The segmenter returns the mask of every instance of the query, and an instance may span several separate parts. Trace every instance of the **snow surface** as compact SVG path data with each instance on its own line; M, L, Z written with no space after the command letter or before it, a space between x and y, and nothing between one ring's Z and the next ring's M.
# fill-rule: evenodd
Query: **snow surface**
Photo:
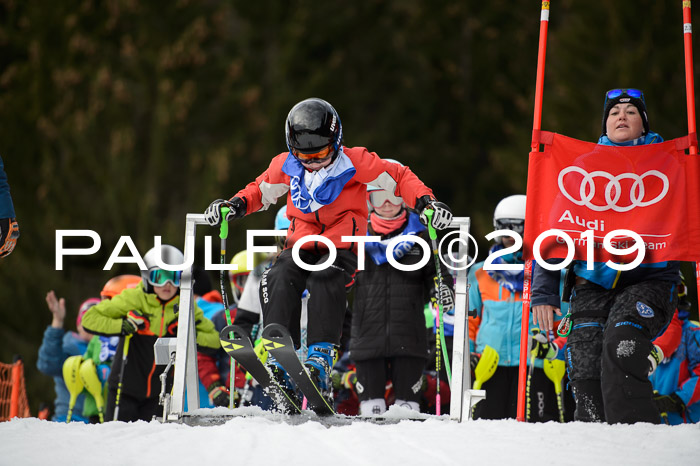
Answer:
M439 419L431 417L422 422L408 420L382 425L360 422L345 426L327 427L313 420L295 426L253 408L244 408L257 415L234 418L222 425L204 426L139 421L135 423L113 422L100 425L62 424L30 418L0 423L0 465L82 466L115 465L251 466L258 465L348 466L371 465L451 465L472 464L481 466L495 464L544 466L549 464L582 465L700 465L700 425L660 426L647 424L617 425L570 423L525 424L514 421L471 421L460 424L443 417ZM406 410L393 406L387 417L406 418ZM197 411L217 414L228 412L223 408Z

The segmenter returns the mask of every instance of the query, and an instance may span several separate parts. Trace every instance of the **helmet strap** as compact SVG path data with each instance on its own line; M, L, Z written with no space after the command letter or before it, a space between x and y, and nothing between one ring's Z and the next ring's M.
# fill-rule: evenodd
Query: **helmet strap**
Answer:
M336 160L340 151L338 146L338 148L335 148L334 151L333 155L331 158L331 163L328 165L332 165Z

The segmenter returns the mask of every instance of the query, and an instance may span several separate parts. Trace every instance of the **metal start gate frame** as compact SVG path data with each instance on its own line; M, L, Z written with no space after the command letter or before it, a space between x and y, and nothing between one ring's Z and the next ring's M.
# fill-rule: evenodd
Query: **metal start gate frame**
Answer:
M194 314L194 301L191 268L183 270L180 291L180 307L178 319L178 334L176 338L159 338L154 347L156 358L156 364L171 364L174 356L174 382L172 394L161 394L161 403L164 408L163 422L183 422L184 416L197 416L195 412L199 407L199 385ZM468 269L458 270L455 288L455 320L453 341L450 419L460 422L470 419L471 407L486 396L484 390L471 390L470 353L468 334L467 310L468 306ZM187 214L185 233L185 258L195 251L189 251L187 246L194 247L194 241L187 241L187 238L195 238L197 225L207 225L203 214ZM454 217L450 227L458 229L460 238L468 238L470 223L470 217ZM469 246L468 241L459 241L458 257L468 257ZM185 411L185 396L189 410Z

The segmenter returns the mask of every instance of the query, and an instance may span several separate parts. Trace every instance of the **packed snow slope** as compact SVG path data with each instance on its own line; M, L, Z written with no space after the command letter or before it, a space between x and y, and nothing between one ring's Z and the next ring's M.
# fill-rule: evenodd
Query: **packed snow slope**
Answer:
M74 466L121 465L175 466L260 465L347 466L370 465L480 465L505 464L513 466L559 464L588 466L595 465L700 465L700 426L612 425L576 423L525 424L514 421L472 421L460 424L449 420L431 418L421 422L405 420L396 423L379 425L365 422L355 422L350 425L327 427L318 422L310 421L295 425L261 413L255 416L234 418L221 425L201 426L141 421L134 423L112 422L101 425L61 424L30 418L0 423L0 465ZM391 409L388 416L401 416L400 408Z

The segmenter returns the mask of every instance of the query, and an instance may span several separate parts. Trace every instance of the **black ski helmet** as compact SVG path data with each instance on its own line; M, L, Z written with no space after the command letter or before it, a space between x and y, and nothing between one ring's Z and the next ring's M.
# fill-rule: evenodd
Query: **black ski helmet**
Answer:
M316 98L309 98L298 103L291 109L287 117L285 126L286 140L290 152L314 153L330 145L336 154L341 143L342 135L342 126L337 112L329 103L322 99Z

